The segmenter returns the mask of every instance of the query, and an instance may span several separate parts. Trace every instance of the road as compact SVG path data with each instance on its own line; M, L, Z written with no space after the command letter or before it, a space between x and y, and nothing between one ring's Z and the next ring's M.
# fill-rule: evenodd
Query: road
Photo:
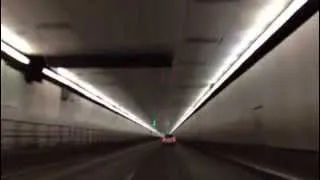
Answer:
M256 172L239 165L227 162L218 158L207 156L185 146L178 144L174 147L163 146L158 142L150 142L132 147L110 154L100 155L97 157L70 159L60 162L39 166L27 167L9 174L4 174L1 179L24 180L69 180L73 179L80 180L165 180L213 180L211 179L233 180L237 179L242 180L272 179L265 174Z

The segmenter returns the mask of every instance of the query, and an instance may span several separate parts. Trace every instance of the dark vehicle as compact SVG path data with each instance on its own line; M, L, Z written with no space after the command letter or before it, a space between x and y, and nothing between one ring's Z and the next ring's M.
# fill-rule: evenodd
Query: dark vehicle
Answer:
M164 135L166 136L162 138L162 144L167 145L174 145L176 143L176 139L174 135L168 134L166 135Z

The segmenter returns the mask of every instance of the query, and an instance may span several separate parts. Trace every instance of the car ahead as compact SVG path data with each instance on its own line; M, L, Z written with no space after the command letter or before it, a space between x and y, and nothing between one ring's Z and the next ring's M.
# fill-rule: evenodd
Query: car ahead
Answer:
M176 143L176 139L175 136L171 135L172 134L168 134L164 136L161 141L162 141L162 144L167 145L174 145Z

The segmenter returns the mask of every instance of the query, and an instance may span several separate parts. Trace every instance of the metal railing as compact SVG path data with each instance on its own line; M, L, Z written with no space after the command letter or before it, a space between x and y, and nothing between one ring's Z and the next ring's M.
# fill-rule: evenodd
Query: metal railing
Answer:
M28 147L40 147L53 146L67 144L89 144L100 143L104 142L107 136L107 131L100 129L87 128L76 126L57 124L48 123L32 122L15 120L7 119L1 119L1 149L19 148Z

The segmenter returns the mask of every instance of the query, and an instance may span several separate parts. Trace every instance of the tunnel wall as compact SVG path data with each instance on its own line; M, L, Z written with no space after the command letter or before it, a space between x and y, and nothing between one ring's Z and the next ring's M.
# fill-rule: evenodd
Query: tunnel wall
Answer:
M144 137L150 134L145 129L134 123L73 93L69 93L67 100L62 100L61 95L63 89L45 80L40 83L36 82L29 84L25 82L23 74L13 69L7 65L1 59L1 148L6 149L22 147L44 147L65 144L91 144L105 142L118 142L131 140Z
M211 100L180 127L175 132L178 138L185 140L191 140L221 143L259 145L289 149L319 151L319 11L317 13L270 52L251 68L237 79Z

